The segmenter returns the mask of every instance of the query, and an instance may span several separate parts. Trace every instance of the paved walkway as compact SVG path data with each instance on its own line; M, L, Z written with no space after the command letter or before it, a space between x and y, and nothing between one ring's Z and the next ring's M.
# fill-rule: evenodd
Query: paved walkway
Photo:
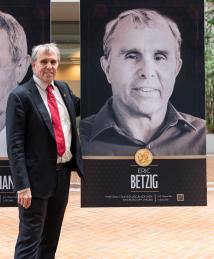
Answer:
M200 258L207 259L214 259L214 191L208 191L208 207L175 207L109 208L80 208L80 192L71 192L60 239L56 259L116 259L120 258L135 259L152 259L150 258L159 259L196 259ZM0 259L12 259L18 228L18 223L17 208L0 208ZM214 157L208 159L208 177L209 181L214 181Z

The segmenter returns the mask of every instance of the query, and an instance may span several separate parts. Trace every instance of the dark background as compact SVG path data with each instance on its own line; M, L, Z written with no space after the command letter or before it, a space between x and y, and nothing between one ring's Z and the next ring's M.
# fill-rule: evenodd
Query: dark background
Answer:
M141 8L153 9L172 18L177 23L180 30L183 42L181 49L181 57L183 60L183 66L177 78L174 91L171 100L173 104L179 111L191 114L198 117L205 118L205 87L204 82L205 78L204 71L204 4L202 0L89 0L80 0L81 18L81 106L81 119L95 113L97 113L111 94L111 88L106 79L105 75L100 66L100 58L103 54L102 45L102 41L104 34L104 30L106 23L115 18L121 12L128 9Z

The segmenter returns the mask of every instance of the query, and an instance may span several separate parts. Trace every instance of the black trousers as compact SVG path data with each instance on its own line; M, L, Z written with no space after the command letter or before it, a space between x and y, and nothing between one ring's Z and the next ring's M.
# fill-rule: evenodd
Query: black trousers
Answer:
M44 199L36 198L32 198L31 206L27 209L19 206L19 233L15 249L15 259L51 259L55 258L55 254L57 247L59 239L64 214L68 200L69 193L70 179L70 173L66 167L65 169L57 170L57 174L58 180L56 188L53 194L50 198Z

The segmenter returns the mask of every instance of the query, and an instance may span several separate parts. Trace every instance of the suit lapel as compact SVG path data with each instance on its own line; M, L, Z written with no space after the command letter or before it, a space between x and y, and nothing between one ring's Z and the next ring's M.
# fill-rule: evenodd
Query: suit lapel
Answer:
M43 120L50 132L54 139L55 139L54 131L53 128L52 124L51 119L43 101L39 92L37 88L33 79L31 79L30 84L29 91L31 92L32 96L32 100L35 104L35 105Z
M73 104L70 99L70 96L68 90L64 85L59 83L58 81L54 81L54 83L58 88L65 104L67 108L68 112L70 116L71 121L73 121L73 117L74 119L75 117L74 111Z

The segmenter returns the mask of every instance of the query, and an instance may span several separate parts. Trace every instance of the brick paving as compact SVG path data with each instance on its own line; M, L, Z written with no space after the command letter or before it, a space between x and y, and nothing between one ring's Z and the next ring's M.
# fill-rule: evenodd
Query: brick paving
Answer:
M116 259L120 258L133 259L148 259L152 258L157 259L203 259L214 259L214 191L208 191L208 207L169 207L115 208L80 208L80 192L71 192L57 252L56 259ZM18 228L18 223L17 208L0 208L0 259L12 259ZM208 157L208 173L207 175L209 182L214 181L214 157Z
M207 181L210 182L214 182L214 155L211 155L207 156Z

